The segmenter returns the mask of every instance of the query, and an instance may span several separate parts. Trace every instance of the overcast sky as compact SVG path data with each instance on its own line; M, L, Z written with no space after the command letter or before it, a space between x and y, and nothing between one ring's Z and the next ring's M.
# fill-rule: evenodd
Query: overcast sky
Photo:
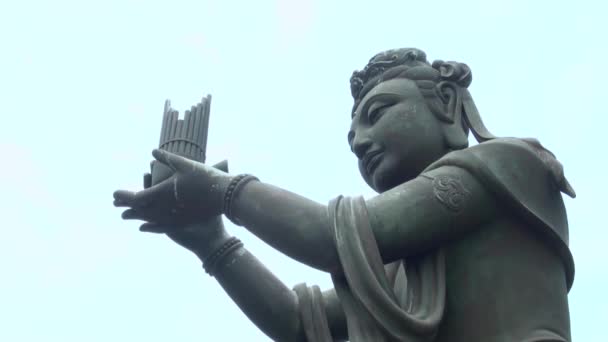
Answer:
M212 163L228 158L232 173L253 173L261 179L323 203L339 195L373 195L360 178L346 139L352 103L348 81L353 70L362 68L373 54L390 48L417 47L426 51L429 58L466 62L473 70L472 94L488 128L500 136L536 137L559 157L579 198L566 200L577 275L569 299L574 341L603 341L608 303L606 196L606 153L607 5L602 1L365 1L170 1L19 1L0 3L0 149L3 154L0 176L1 185L0 290L0 341L267 341L266 337L256 329L203 270L195 257L163 236L140 233L136 222L120 220L120 210L112 207L112 192L117 188L141 189L141 178L158 143L164 100L168 98L181 113L209 93L213 94L207 160ZM329 277L279 254L239 227L226 226L290 287L300 282L331 287Z

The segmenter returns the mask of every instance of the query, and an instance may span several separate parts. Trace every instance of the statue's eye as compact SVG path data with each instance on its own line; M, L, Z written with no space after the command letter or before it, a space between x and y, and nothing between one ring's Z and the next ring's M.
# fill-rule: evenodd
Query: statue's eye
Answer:
M394 104L392 103L388 103L379 102L372 104L368 110L368 119L369 123L373 125L377 122L387 109L388 109Z

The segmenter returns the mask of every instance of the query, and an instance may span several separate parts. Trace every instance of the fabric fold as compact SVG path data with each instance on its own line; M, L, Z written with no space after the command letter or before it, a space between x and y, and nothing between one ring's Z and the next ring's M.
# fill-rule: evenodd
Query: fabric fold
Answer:
M294 291L298 297L300 320L308 342L332 342L333 340L328 325L323 297L319 287L315 285L311 287L308 287L303 283L295 286Z
M445 307L445 261L443 251L439 250L404 260L407 281L394 281L393 285L387 274L371 227L365 202L362 197L346 198L341 196L330 202L329 211L336 246L344 273L331 276L346 315L350 342L391 341L424 342L432 341L436 335ZM391 276L396 280L400 277Z

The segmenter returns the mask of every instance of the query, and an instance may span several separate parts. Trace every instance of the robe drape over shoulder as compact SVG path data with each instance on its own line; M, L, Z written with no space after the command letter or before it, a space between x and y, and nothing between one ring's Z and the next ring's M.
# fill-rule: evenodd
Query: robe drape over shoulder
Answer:
M560 162L535 139L503 138L496 138L463 150L451 152L429 166L424 172L444 166L455 166L467 170L491 192L503 206L510 209L514 215L528 223L534 234L539 234L559 256L564 264L567 288L571 288L574 278L574 262L569 247L569 230L565 206L560 191L574 197L574 191L566 179Z
M443 252L439 250L384 267L369 221L364 199L340 197L330 203L329 210L334 232L334 236L342 267L343 274L333 274L332 279L346 315L349 337L351 342L376 341L432 341L441 321L445 304L445 264Z
M332 274L332 280L346 316L350 342L392 341L419 342L434 340L446 311L446 270L443 247L439 246L421 255L411 256L387 265L383 264L368 216L364 198L345 198L341 196L331 201L328 208L332 231L342 268L340 272ZM568 227L565 209L560 191L574 193L564 177L561 166L554 156L534 140L509 138L497 138L463 150L451 152L428 167L423 173L444 166L455 166L467 170L488 189L509 212L526 222L533 234L539 234L561 260L564 266L566 288L570 290L574 276L574 264L568 245ZM322 304L320 291L306 292L301 288L296 291L306 311L300 313L308 316L317 311L322 318L305 320L302 324L310 341L332 341L324 313L313 306ZM530 340L561 341L547 332ZM324 336L315 340L311 336Z

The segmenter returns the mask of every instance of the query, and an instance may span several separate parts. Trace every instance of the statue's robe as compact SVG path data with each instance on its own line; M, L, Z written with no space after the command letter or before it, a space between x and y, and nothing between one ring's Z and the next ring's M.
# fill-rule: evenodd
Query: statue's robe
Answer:
M373 235L364 199L339 198L331 202L329 208L336 244L343 271L331 276L346 316L350 342L390 341L481 342L499 342L570 341L570 332L567 294L573 282L574 264L568 245L568 227L565 209L560 191L567 184L559 162L535 141L500 137L463 150L451 152L428 167L422 174L446 166L455 166L467 170L494 196L502 209L500 216L460 237L416 255L409 255L405 250L403 259L384 266ZM307 291L300 286L297 291L307 319L303 323L309 341L332 341L322 310L323 301L317 287Z

